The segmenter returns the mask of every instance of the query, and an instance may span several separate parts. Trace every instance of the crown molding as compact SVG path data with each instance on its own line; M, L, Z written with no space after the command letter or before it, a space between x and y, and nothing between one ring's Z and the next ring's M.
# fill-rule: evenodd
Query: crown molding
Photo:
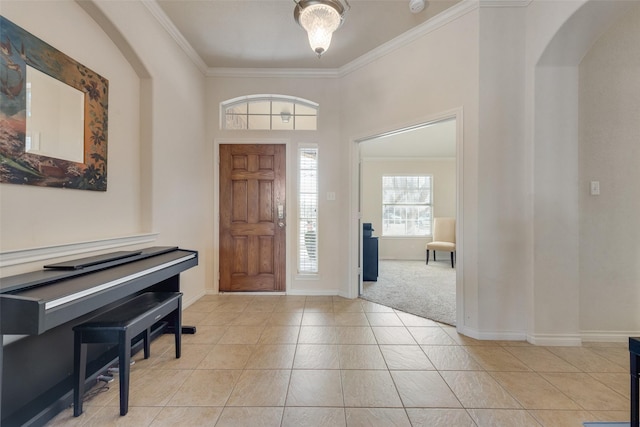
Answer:
M341 77L338 69L296 69L274 68L235 68L213 67L207 69L205 75L208 77L232 77L253 78L257 77L268 78L337 78Z
M205 75L206 75L208 67L206 64L193 48L190 43L186 40L182 34L168 17L155 0L140 0L161 25L176 42L198 69Z
M163 11L155 0L142 0L143 3L204 75L208 77L277 78L340 78L379 59L396 50L440 28L482 6L503 5L527 5L532 0L463 0L450 8L408 31L389 41L375 48L340 68L326 69L298 69L276 68L236 68L208 67Z
M534 0L479 0L480 4L480 7L526 7Z
M457 160L455 156L449 157L440 157L420 156L408 157L404 156L400 157L383 157L373 156L369 157L363 156L362 158L362 162L365 163L369 162L373 163L380 162L411 162L416 161L420 162L429 161L437 162L442 161L446 161L448 162ZM402 175L401 173L396 175Z
M408 31L389 41L377 47L365 54L347 64L339 69L339 75L342 77L379 59L396 50L444 26L477 9L479 5L478 0L463 0L450 8Z

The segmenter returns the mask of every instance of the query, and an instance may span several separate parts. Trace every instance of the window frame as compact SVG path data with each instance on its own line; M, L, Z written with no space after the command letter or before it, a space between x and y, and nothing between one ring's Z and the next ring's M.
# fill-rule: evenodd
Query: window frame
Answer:
M296 271L298 276L303 277L313 277L318 276L320 271L319 242L319 204L320 200L319 193L319 151L318 144L312 143L299 143L297 149L297 194L296 243ZM303 215L302 203L304 198L302 192L303 182L302 173L304 169L302 167L302 157L303 151L311 150L315 151L315 173L315 193L304 193L307 194L315 194L315 230L315 248L315 270L311 269L307 270L303 269L303 254L306 258L309 255L305 237L307 232L303 230L303 221L310 219ZM304 262L310 262L313 267L313 262L309 261Z
M417 238L422 239L432 237L433 233L433 187L433 174L383 174L381 182L381 237L386 238ZM426 178L429 186L429 192L426 203L385 203L385 178ZM407 208L426 207L429 217L428 219L429 223L424 234L399 234L395 233L391 234L389 231L385 231L388 227L385 221L389 220L385 216L389 208L394 208L399 206ZM404 224L405 233L408 227L407 223L408 219L405 215L405 218L400 219ZM418 214L415 220L418 224L417 225L419 228L419 222L420 214Z
M274 95L259 94L257 95L249 95L231 99L221 102L220 107L220 129L225 130L282 130L286 131L297 130L318 131L319 104L306 99L284 95ZM292 123L291 128L283 127L274 128L274 118L281 119L285 124L282 114L287 112L274 112L273 107L274 103L283 103L292 105L292 111L290 112L289 119ZM297 128L296 123L306 118L315 118L315 127L306 127L302 129ZM267 103L269 103L268 113L266 111L252 113L250 108L251 104ZM250 127L250 123L261 118L268 118L269 126L259 127ZM244 125L238 127L228 126L229 119L235 121L244 121ZM314 113L297 112L297 108L310 109ZM243 112L235 112L229 113L230 110L236 109L243 106Z

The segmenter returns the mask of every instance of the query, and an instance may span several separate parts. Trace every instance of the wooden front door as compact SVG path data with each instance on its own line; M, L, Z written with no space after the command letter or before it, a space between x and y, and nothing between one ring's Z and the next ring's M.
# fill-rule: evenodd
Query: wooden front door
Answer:
M220 145L220 280L219 291L285 291L285 283L285 145L249 144Z

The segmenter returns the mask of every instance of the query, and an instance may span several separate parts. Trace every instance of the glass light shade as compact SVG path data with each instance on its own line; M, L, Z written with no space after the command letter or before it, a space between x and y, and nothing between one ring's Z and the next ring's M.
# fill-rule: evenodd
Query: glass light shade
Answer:
M329 5L323 4L312 4L301 10L299 20L300 25L307 31L309 42L311 47L319 56L329 48L333 32L338 29L341 23L341 16L335 8Z

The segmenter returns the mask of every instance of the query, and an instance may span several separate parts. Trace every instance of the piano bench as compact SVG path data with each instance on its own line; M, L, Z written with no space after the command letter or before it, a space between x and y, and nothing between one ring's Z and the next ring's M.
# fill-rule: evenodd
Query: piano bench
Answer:
M120 407L120 416L126 415L128 411L128 402L131 348L133 339L143 333L145 360L150 356L150 330L153 325L164 317L168 317L175 333L175 346L176 358L180 358L181 352L181 324L182 292L148 292L139 295L118 306L74 327L74 418L82 414L82 409L86 371L87 344L106 343L118 343Z

